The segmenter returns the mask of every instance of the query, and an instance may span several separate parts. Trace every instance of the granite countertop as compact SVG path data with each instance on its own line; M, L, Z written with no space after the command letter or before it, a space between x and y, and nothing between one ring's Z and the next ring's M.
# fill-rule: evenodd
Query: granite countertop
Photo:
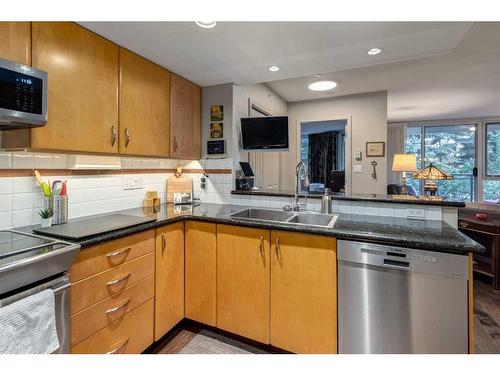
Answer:
M147 216L155 219L150 222L87 237L78 242L83 248L131 234L184 220L194 220L225 224L292 231L338 237L339 239L365 241L376 243L402 246L439 252L463 254L484 252L484 248L454 228L442 221L425 220L415 220L399 218L345 214L340 214L333 228L322 228L311 226L286 223L260 221L231 218L230 214L249 207L245 206L225 204L203 203L195 207L188 206L178 207L171 205L162 205L159 213L153 213L151 208L138 208L98 215L89 216L71 220L75 221L119 213L137 216ZM30 232L36 227L32 226L20 229Z
M331 193L332 200L361 201L377 202L390 203L405 204L428 205L450 207L465 207L465 203L462 201L450 200L445 198L442 200L435 200L427 198L421 198L408 195L394 195L372 194L359 194L337 193ZM235 190L231 191L231 194L238 195L263 196L290 197L294 197L294 191L286 190L269 190L261 189L259 190ZM324 193L315 192L310 192L307 194L307 198L320 199ZM304 192L299 195L304 198Z

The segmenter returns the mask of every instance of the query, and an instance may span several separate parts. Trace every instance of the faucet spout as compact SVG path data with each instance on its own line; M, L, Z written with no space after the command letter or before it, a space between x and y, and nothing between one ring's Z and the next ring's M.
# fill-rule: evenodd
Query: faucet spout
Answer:
M296 184L295 189L294 204L294 208L292 208L296 211L301 211L303 208L305 204L300 203L299 188L300 180L300 176L302 171L304 172L305 178L306 186L309 185L308 180L308 173L307 168L304 162L302 161L301 161L297 164L296 169Z

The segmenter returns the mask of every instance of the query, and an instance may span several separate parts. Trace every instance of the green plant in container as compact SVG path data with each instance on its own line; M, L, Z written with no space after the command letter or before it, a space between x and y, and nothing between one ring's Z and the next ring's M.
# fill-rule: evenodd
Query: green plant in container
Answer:
M48 208L47 208L39 211L38 213L41 218L41 227L50 227L52 224L52 220L54 213L52 209Z

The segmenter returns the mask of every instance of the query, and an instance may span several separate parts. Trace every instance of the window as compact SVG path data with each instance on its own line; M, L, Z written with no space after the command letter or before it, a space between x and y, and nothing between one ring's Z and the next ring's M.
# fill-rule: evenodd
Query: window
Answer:
M475 179L473 175L473 171L476 164L476 125L470 124L466 125L452 125L411 127L407 129L406 153L413 153L417 155L417 168L421 169L431 163L445 172L453 175L454 179L450 181L437 181L440 195L453 199L468 201L474 200L475 194ZM412 179L411 183L418 191L422 191L423 182Z
M486 143L485 152L485 178L483 182L483 199L490 201L500 201L500 123L486 123L485 139Z

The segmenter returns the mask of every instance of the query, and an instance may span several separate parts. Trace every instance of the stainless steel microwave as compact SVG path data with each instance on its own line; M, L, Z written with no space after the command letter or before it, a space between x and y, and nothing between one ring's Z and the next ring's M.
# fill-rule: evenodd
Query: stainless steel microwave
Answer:
M16 129L42 126L46 124L47 118L48 76L46 72L37 69L0 58L0 130Z

